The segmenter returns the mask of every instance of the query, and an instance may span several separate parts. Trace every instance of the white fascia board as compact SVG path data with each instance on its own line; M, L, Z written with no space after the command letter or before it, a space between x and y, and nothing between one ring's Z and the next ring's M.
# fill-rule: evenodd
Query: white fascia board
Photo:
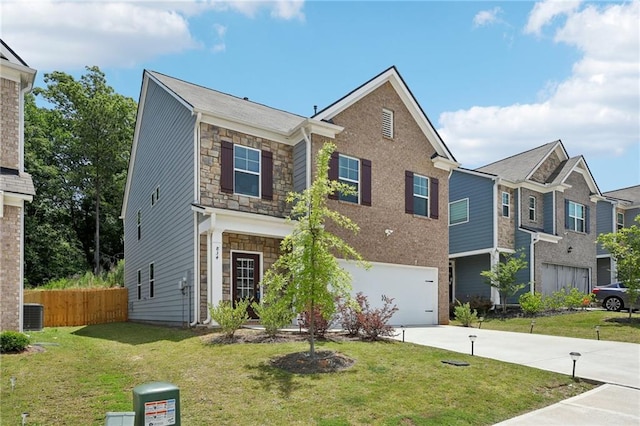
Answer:
M494 248L490 247L488 248L482 249L464 252L449 254L449 259L453 259L484 254L491 254L494 250Z
M496 249L497 253L505 253L514 254L517 252L513 249L501 247L497 247Z
M37 71L33 69L20 64L12 63L6 60L2 60L0 63L0 77L20 83L25 83L27 86L32 87L34 82Z
M230 118L210 115L207 111L201 110L193 110L196 112L202 114L202 122L223 128L258 137L293 146L300 140L295 138L289 133L285 133L268 129L257 127L251 123L243 122Z
M230 232L276 238L283 238L292 233L295 226L295 222L291 220L269 216L216 208L199 206L192 206L194 210L204 214L210 216L210 220L206 220L200 224L200 233L210 232L214 229L223 232Z
M552 243L557 243L563 239L562 237L542 232L539 232L528 230L524 228L520 228L518 229L522 231L530 234L534 236L534 238L538 241L542 241Z
M1 199L0 200L5 205L19 207L23 207L23 202L25 201L30 202L34 199L32 195L16 193L8 192L4 191Z
M492 174L484 172L481 172L460 167L458 167L455 171L471 175L485 178L493 180L497 180L501 178L497 175Z
M324 121L317 120L312 118L308 118L293 129L290 133L294 139L298 141L305 138L302 133L302 129L306 130L308 134L314 134L333 139L344 130L344 127L340 126Z
M460 165L460 163L451 160L440 156L436 156L432 158L432 160L434 167L447 171L451 171L458 168Z

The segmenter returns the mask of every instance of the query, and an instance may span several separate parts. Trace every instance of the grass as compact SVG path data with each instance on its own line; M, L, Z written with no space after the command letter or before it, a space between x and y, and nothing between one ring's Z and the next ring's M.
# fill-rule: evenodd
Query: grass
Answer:
M599 325L600 339L614 341L634 343L640 343L640 315L633 314L631 323L628 319L628 312L613 312L601 310L577 311L548 316L513 318L502 319L487 316L482 324L482 329L530 333L532 320L536 320L532 332L540 334L589 339L596 339L597 335L595 327ZM452 321L451 325L460 325L460 322ZM473 326L478 327L479 323L475 322Z
M170 382L180 388L182 423L188 425L228 424L233 425L275 425L288 424L311 425L488 425L548 405L592 388L592 384L573 380L568 376L482 358L399 342L319 342L319 349L338 351L356 360L355 366L338 374L295 375L271 367L269 361L275 356L308 350L308 343L237 344L223 345L209 343L213 336L192 331L130 323L109 324L51 329L32 333L33 342L46 342L46 352L1 355L0 394L0 424L19 424L21 412L29 412L28 425L103 425L107 411L132 411L132 390L136 385L157 381ZM469 367L456 367L440 362L453 359L470 362ZM10 377L16 377L15 390L11 390Z

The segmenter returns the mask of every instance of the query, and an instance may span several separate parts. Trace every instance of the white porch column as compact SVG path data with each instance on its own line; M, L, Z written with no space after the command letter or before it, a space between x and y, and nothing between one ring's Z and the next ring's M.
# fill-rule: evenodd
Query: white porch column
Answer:
M209 288L209 303L215 306L222 300L223 272L223 258L222 253L223 251L222 236L223 231L219 229L215 229L211 234L211 242L210 265L209 275L211 279L211 282Z
M492 250L490 257L490 266L493 271L495 265L499 264L500 258L500 252L497 250ZM499 290L495 287L491 286L491 300L494 305L501 305L500 295Z

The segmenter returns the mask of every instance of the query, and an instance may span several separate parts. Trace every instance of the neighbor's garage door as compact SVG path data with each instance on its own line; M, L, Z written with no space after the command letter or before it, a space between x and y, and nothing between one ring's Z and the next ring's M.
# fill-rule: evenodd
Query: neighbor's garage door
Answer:
M542 264L542 294L550 294L562 288L570 288L574 287L584 293L590 292L589 279L589 269L550 264Z
M438 324L438 268L418 267L377 263L371 263L371 268L367 270L356 266L354 262L340 261L342 267L350 273L352 277L353 294L361 292L367 296L371 307L383 307L382 295L395 299L393 302L399 309L390 320L390 324L395 326L406 325L429 325Z

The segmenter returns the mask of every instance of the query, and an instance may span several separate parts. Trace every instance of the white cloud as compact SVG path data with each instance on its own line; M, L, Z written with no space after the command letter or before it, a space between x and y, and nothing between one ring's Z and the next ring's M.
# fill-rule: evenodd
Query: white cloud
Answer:
M493 9L489 10L480 11L474 16L473 21L474 27L480 27L485 26L496 23L501 21L498 15L502 14L503 10L499 7L494 7Z
M87 65L97 65L101 67L130 67L163 55L204 48L203 43L195 38L190 27L189 18L211 11L226 10L254 18L260 10L267 10L272 18L287 20L304 20L303 0L255 1L241 1L191 0L187 1L105 0L100 1L60 0L2 0L0 22L2 38L28 62L30 66L44 72L56 69L80 69ZM224 34L217 33L219 38L210 48L214 51L225 50Z
M544 1L536 3L533 9L529 15L529 19L524 29L525 33L531 33L539 35L543 27L551 23L554 18L559 15L568 14L574 12L579 6L582 0L544 0Z
M217 23L213 25L214 34L215 32L217 42L213 45L212 50L215 54L216 53L222 52L226 50L226 44L224 40L225 34L226 36L227 27Z
M561 82L549 82L540 90L538 102L503 106L475 106L469 109L442 113L439 118L440 133L453 152L465 153L457 159L467 167L476 167L557 139L562 139L571 155L600 156L621 155L640 143L640 106L638 95L640 88L640 41L639 35L640 0L627 3L591 5L567 14L566 22L556 30L554 40L558 43L565 43L576 47L582 56L574 65L570 77ZM551 19L554 15L550 12L544 15ZM542 18L538 23L544 25Z

